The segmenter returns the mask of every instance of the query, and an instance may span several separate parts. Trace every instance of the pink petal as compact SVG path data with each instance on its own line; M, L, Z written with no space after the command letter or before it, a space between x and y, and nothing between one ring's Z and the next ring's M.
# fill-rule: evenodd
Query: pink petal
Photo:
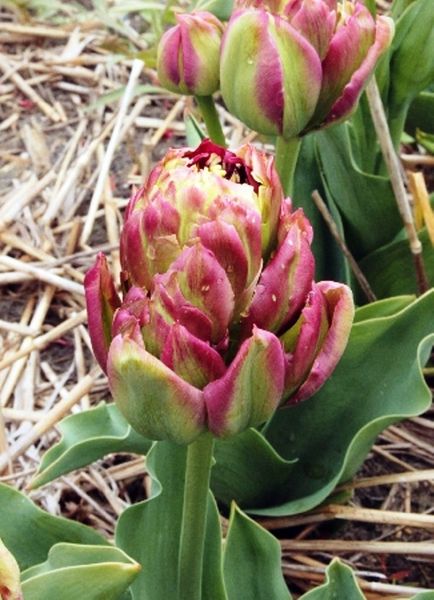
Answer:
M295 317L304 304L308 293L311 287L314 273L314 259L310 246L310 238L309 231L303 228L304 218L301 211L292 215L292 221L288 226L286 235L262 273L258 283L251 307L245 321L244 330L248 332L253 325L272 331L277 332Z
M203 391L208 417L208 428L215 436L224 437L233 435L244 430L249 427L258 425L270 418L279 404L282 395L284 379L284 362L283 351L280 341L272 333L255 328L252 336L242 344L236 356L223 377L212 382L205 387Z
M108 267L107 260L103 254L99 252L95 264L86 274L84 282L86 302L88 317L88 327L94 353L97 360L103 370L106 371L108 349L112 338L111 331L112 322L115 311L120 305L120 299L116 291L113 279Z
M309 0L302 3L299 9L290 21L292 26L304 36L312 45L316 50L321 60L326 56L331 39L334 31L336 20L336 12L330 10L329 6L322 0Z
M324 281L317 284L326 301L329 317L329 329L306 380L290 400L290 404L297 403L310 397L323 385L333 372L345 349L351 329L354 315L354 304L351 290L345 285L333 282Z
M316 110L311 122L316 124L322 122L329 112L331 108L355 72L365 59L369 49L375 41L375 23L368 9L359 3L357 3L352 14L345 23L339 26L330 43L329 49L322 64L323 72L323 77L320 94Z
M284 344L286 369L284 399L297 389L306 377L310 370L329 325L325 297L315 283L307 298L306 304L297 323L288 331L279 338Z
M381 15L377 20L376 36L375 43L371 46L365 59L359 68L355 72L350 81L345 87L342 94L335 102L325 120L324 124L332 124L349 116L356 107L359 99L364 87L372 74L375 68L379 58L389 46L393 37L394 31L394 24L392 20Z
M161 355L161 361L169 367L183 379L200 389L210 382L222 376L226 370L225 363L219 354L208 343L201 340L190 333L186 328L179 324L175 323L171 328L166 340L163 351Z
M181 444L188 444L195 440L204 430L205 410L202 392L185 381L177 375L168 367L127 336L117 335L111 344L108 359L107 370L111 392L118 407L126 419L136 431L148 438L156 440L168 440Z

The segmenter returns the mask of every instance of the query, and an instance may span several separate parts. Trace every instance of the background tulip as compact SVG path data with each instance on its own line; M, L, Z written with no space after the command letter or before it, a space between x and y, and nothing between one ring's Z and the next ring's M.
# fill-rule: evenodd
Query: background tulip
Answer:
M314 393L332 372L345 347L354 313L351 292L346 286L331 282L313 283L314 261L311 250L312 230L301 209L293 213L289 199L285 199L271 158L248 144L235 154L204 140L196 150L171 150L153 170L145 186L133 196L126 212L121 241L121 255L125 293L122 303L114 293L114 282L108 278L105 260L100 256L85 280L92 343L107 374L115 401L131 425L144 436L187 444L208 430L215 436L226 437L266 421L283 401L299 401ZM108 355L106 318L112 319Z
M223 97L230 111L253 129L264 134L280 136L289 139L346 118L356 106L359 97L380 56L388 46L393 36L393 20L382 16L375 21L365 6L359 2L328 0L288 0L284 2L255 0L240 3L230 21L222 43L221 69L221 86Z
M219 89L219 59L221 39L223 31L223 26L215 16L207 12L196 12L176 15L177 25L168 30L163 36L158 48L157 67L159 80L164 87L176 93L201 96L209 96Z

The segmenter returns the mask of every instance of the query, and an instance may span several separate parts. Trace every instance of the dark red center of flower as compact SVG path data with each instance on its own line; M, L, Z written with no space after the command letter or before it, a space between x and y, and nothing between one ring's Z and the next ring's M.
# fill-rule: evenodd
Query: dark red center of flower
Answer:
M198 147L194 150L185 152L184 156L191 159L188 164L188 166L196 165L200 170L210 166L214 161L214 156L220 157L220 162L225 172L225 178L231 180L236 179L241 184L246 183L252 186L257 194L260 184L253 178L251 166L246 165L245 161L234 153L226 149L215 144L210 139L204 139Z

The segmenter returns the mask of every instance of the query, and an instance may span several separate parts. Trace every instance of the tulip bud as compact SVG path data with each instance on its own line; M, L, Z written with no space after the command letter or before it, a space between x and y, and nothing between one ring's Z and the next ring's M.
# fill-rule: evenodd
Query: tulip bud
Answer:
M3 600L22 600L23 597L21 593L20 578L19 568L15 559L0 539L0 598Z
M223 26L215 16L207 12L176 14L177 25L168 30L163 36L158 47L157 66L158 76L161 84L171 91L181 94L201 96L209 96L219 89L219 71L220 49Z
M183 444L190 443L207 430L217 437L229 436L266 421L283 400L296 401L304 399L318 389L334 369L345 347L351 325L353 305L350 290L345 286L328 282L313 283L314 261L311 250L312 228L301 210L293 212L289 199L284 199L272 159L251 146L244 146L236 154L204 140L196 150L180 149L170 151L151 173L147 183L132 199L126 213L126 221L121 237L121 259L127 292L120 306L104 261L100 256L86 278L88 308L96 307L98 319L90 331L93 347L104 356L108 345L107 374L114 399L124 416L139 433L153 439L166 439ZM104 315L112 316L112 325L104 332Z
M393 36L393 20L380 16L376 23L363 3L345 0L339 3L335 0L247 0L239 3L240 9L233 14L223 39L221 62L221 86L223 97L230 111L251 128L263 134L280 136L288 139L344 119L355 109L360 95L374 69L379 57L388 47Z

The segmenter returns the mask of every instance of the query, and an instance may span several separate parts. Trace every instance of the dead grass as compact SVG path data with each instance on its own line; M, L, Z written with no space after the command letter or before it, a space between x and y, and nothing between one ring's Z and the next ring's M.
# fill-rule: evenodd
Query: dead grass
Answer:
M182 145L185 133L182 112L192 109L191 102L157 91L154 72L129 58L115 57L103 47L109 33L100 22L85 22L76 27L68 24L54 27L48 23L20 23L15 12L0 11L0 471L2 480L24 492L43 454L59 437L55 426L65 415L89 408L108 396L106 377L94 365L87 331L82 282L85 273L100 250L108 254L115 272L120 271L118 246L121 217L132 187L141 183L152 165L170 145ZM405 598L417 593L415 588L434 589L433 499L434 461L432 442L434 424L432 412L390 428L380 436L356 481L344 487L353 494L349 504L325 506L299 516L262 523L278 533L282 545L284 573L293 592L302 592L322 581L325 567L333 555L340 555L355 568L368 599ZM146 496L144 462L138 457L114 455L29 495L47 511L85 522L112 536L117 517L128 504ZM222 110L225 129L233 147L245 141L243 127ZM138 83L151 86L147 94L134 95ZM101 98L114 93L117 101L103 102ZM419 160L407 152L406 165Z

